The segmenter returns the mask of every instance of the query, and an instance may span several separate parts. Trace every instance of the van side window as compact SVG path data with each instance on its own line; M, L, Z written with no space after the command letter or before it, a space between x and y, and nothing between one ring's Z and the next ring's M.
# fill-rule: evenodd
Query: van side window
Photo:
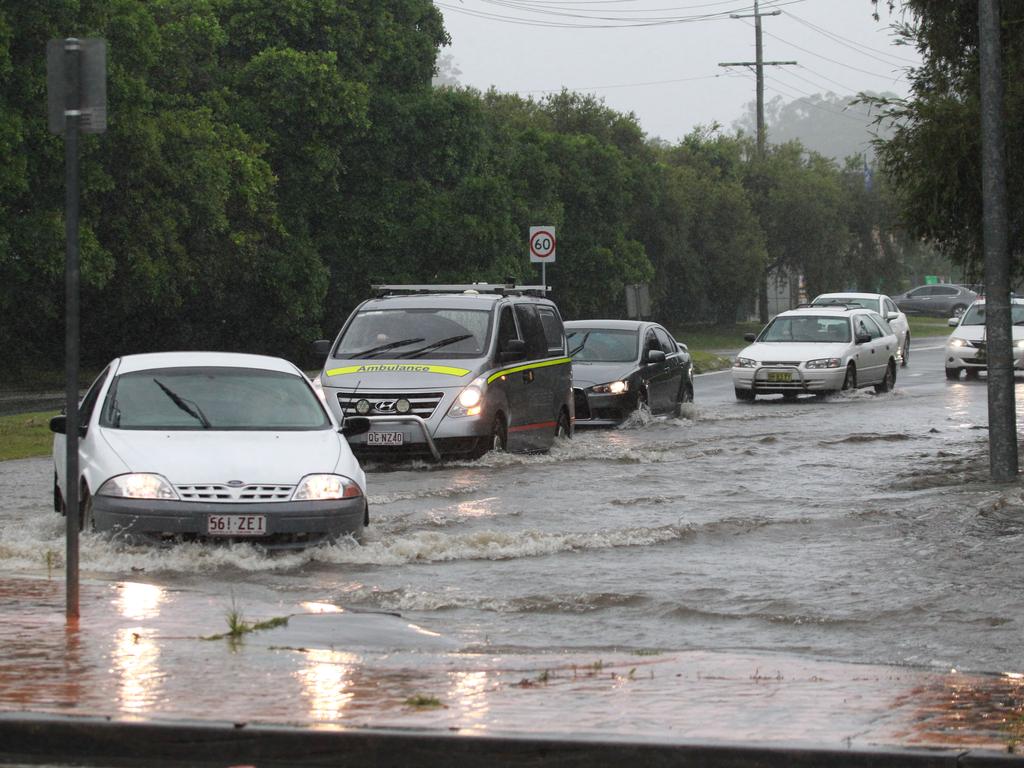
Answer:
M497 349L499 353L504 350L508 341L518 339L518 335L513 317L511 307L506 306L501 309L498 327Z
M564 354L565 349L564 344L564 331L561 321L553 310L548 307L539 307L538 311L542 325L547 345L547 351L551 354Z
M515 304L516 316L523 334L523 339L526 345L527 358L534 359L548 357L548 345L536 305L526 303Z

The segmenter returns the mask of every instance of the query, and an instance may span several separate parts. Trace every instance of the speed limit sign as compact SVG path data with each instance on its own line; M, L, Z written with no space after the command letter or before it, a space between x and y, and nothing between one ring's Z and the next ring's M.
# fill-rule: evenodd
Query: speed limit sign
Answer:
M530 262L535 263L554 263L556 254L556 241L555 228L551 226L536 226L529 229L529 244Z

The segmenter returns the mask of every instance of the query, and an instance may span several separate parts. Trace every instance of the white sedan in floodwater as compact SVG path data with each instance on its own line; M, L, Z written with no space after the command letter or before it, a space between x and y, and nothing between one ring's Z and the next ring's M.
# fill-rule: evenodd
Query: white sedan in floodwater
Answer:
M889 325L897 337L900 353L900 366L905 366L909 363L910 355L911 337L908 319L905 313L901 311L892 298L883 294L856 292L823 293L813 300L812 305L828 306L833 305L856 305L875 312L888 321Z
M742 350L733 362L732 375L737 400L753 401L760 394L782 394L785 399L793 399L804 393L820 395L870 386L880 393L892 390L896 378L898 346L896 337L886 321L875 312L848 305L836 306L806 306L780 313L758 335L748 334L746 338L754 343Z
M361 533L368 520L365 476L334 419L301 370L283 359L255 355L208 352L172 352L126 356L113 360L91 386L80 405L80 526L136 540L164 542L198 539L249 541L268 548L298 548ZM54 509L66 513L66 416L53 417ZM351 419L345 430L353 434L368 427L363 419Z

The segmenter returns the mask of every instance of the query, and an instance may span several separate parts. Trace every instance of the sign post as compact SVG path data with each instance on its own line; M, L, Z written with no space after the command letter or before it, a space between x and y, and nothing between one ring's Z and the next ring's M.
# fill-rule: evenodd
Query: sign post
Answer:
M50 132L65 135L66 218L66 389L65 393L66 435L65 491L66 525L66 618L76 621L79 616L79 528L80 524L79 471L79 324L80 320L79 299L79 171L78 132L100 133L106 130L106 103L105 40L68 38L49 40L47 47L48 124Z
M540 263L542 267L542 285L546 288L546 264L555 262L557 240L554 226L531 226L529 232L529 251L531 263Z

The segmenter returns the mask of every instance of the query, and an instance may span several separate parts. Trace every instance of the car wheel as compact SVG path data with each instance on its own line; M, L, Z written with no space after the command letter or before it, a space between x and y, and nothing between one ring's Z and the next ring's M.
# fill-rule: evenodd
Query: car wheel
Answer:
M747 390L743 389L735 388L735 395L738 400L743 401L751 402L755 400L755 393L751 390Z
M945 368L946 378L950 380L959 380L961 369L959 368L949 368Z
M649 397L647 389L645 387L640 389L638 393L637 410L644 410L650 412Z
M571 433L569 421L567 414L563 410L559 416L555 430L555 439L567 439L571 438Z
M53 480L53 503L54 511L62 515L63 516L65 514L63 497L59 487L57 475L55 470Z
M906 367L908 364L910 356L910 346L911 338L908 331L901 352L901 367Z
M854 390L857 388L857 380L856 369L853 363L849 363L847 367L846 374L843 382L842 389L843 391Z
M895 383L896 375L896 369L895 362L890 360L883 380L878 384L874 385L875 391L877 393L884 393L892 391Z
M967 306L962 304L958 304L953 307L952 312L952 316L957 318L961 317L966 310Z
M83 486L81 493L82 497L80 502L79 527L79 531L91 531L95 530L95 522L93 514L93 502L87 488Z
M965 371L965 375L967 379L975 380L979 378L980 370L972 368L966 368Z

